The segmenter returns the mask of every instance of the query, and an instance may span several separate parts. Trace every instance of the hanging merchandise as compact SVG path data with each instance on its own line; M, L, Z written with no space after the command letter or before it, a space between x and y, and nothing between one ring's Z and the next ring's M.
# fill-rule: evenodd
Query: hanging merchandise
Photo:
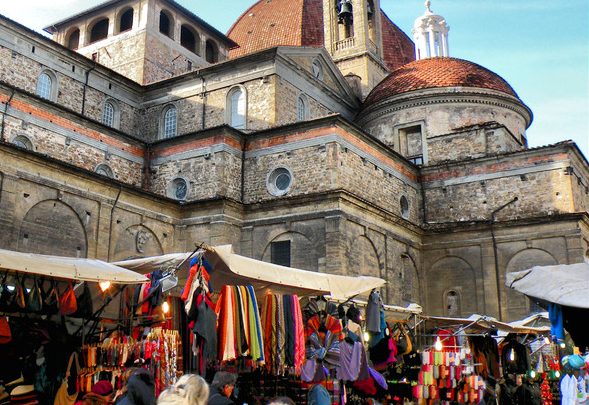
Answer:
M490 377L494 378L496 380L500 380L499 355L497 341L492 337L488 335L483 336L469 336L468 341L473 357L474 361L477 365L476 368L476 372L486 380ZM529 367L529 360L525 369L522 374L528 371ZM502 364L505 365L505 364L502 360Z
M294 374L301 374L305 356L305 332L303 324L303 318L299 300L297 295L285 295L268 293L264 298L262 317L262 322L265 331L263 344L265 364L268 371L275 374L282 374L286 368L293 368Z
M475 375L470 349L462 348L458 352L450 351L435 351L427 350L422 353L422 366L418 378L418 384L413 387L413 395L420 404L430 400L446 402L469 403L479 403L485 390L485 384L481 376Z
M258 305L253 286L223 286L217 303L216 310L218 317L218 359L223 362L239 359L245 359L241 364L246 368L253 369L264 362L266 358L265 350L266 346L262 325L264 318L260 318Z
M120 380L125 369L139 364L150 370L154 378L157 393L174 384L178 377L178 365L179 353L181 353L180 338L178 331L159 328L147 329L141 335L141 340L115 333L101 343L83 346L82 351L85 367L78 377L78 385L83 392L89 392L97 381L107 372L112 385L120 388Z
M76 312L77 308L77 300L71 281L70 281L66 290L60 297L59 302L59 307L61 315L70 315L75 312Z
M12 340L12 335L9 323L9 321L8 317L4 316L0 316L0 344L6 344L11 342Z
M74 363L76 367L76 375L80 375L80 366L77 353L73 352L70 356L64 378L55 398L54 405L72 405L75 403L77 396L77 390L74 394L69 394L69 378L71 374L71 368Z
M340 363L340 344L344 337L341 324L339 320L324 311L328 308L325 301L324 305L318 306L318 312L308 319L305 328L305 335L307 340L306 361L302 371L302 379L307 382L314 381L316 382L325 380L329 374L329 370L335 370ZM319 301L324 301L324 297L320 297Z
M191 261L191 265L188 278L181 296L187 316L188 328L191 338L192 356L193 354L196 364L196 372L202 375L205 374L206 362L216 360L218 347L216 327L217 323L217 317L216 310L211 298L210 277L209 273L203 263L202 259L196 258ZM159 282L158 291L162 289L161 282Z
M526 374L531 367L530 362L528 348L524 345L520 343L513 337L505 341L504 341L501 347L501 361L504 373L515 374Z

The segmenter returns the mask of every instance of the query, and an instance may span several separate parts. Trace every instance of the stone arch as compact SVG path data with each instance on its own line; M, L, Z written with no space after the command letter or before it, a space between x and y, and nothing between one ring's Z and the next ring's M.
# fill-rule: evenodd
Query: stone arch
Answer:
M448 291L454 291L460 296L461 304L460 312L456 316L468 316L478 311L476 281L474 270L468 262L460 257L454 256L446 256L433 263L427 274L426 280L428 299L428 308L429 312L435 315L447 315L446 300L446 295Z
M348 275L353 276L366 276L381 277L382 269L380 257L377 248L370 238L365 235L361 235L349 241L347 249L348 267Z
M87 257L87 236L86 231L81 220L72 207L58 200L44 200L33 206L24 217L20 229L17 250L27 252L72 257Z
M309 237L302 233L294 231L286 231L274 236L265 246L261 259L266 262L271 262L271 247L273 242L291 241L291 267L313 271L318 271L319 266L318 262L319 254L316 248L317 244Z
M534 266L545 266L558 264L558 261L548 252L544 250L535 248L527 248L516 253L509 261L506 267L506 274L528 269ZM533 302L523 294L516 291L506 286L507 293L503 297L504 306L507 311L508 317L511 320L520 319L526 317L533 308Z
M162 244L154 232L146 226L141 224L137 224L127 227L119 236L114 253L112 256L114 260L121 260L131 258L157 256L163 254Z

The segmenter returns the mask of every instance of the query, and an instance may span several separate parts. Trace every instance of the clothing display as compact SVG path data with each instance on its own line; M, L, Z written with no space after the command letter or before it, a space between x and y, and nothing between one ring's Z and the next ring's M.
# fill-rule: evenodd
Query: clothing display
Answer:
M123 336L116 334L98 344L86 345L82 347L82 355L84 367L78 376L78 387L81 392L89 392L94 384L104 377L105 373L111 377L109 379L114 387L120 386L119 378L125 368L134 366L139 359L154 377L156 393L159 393L176 382L178 377L178 355L181 351L180 344L180 339L178 331L159 328L152 328L140 341L130 336Z
M380 315L383 307L383 303L379 291L373 289L369 297L366 310L366 328L368 332L381 333L381 324Z
M224 362L247 356L254 360L253 367L265 360L263 335L258 306L252 286L223 286L216 306L216 313L218 317L218 360Z
M305 360L305 330L303 324L302 312L298 297L294 295L268 294L264 297L264 301L261 319L264 326L264 355L266 367L270 372L280 374L287 368L292 367L295 374L299 375L302 371L302 367Z
M503 372L513 374L526 374L530 368L529 349L524 345L512 338L504 342L501 347L501 363L503 367Z
M424 403L429 399L441 401L443 403L479 403L485 390L485 384L482 377L475 374L472 356L469 349L461 348L458 352L452 351L435 351L427 350L422 353L422 366L418 378L418 384L413 387L413 395L419 404Z
M484 336L468 336L468 344L476 364L476 372L484 378L485 380L491 377L496 380L500 379L499 354L497 342L493 337L486 335ZM524 346L520 344L516 350L520 351L524 350L517 355L522 357L520 360L523 366L526 360L523 357L525 352L527 357L527 352ZM522 373L528 372L529 367L529 357L525 366L526 368ZM502 357L502 362L505 372L505 364Z

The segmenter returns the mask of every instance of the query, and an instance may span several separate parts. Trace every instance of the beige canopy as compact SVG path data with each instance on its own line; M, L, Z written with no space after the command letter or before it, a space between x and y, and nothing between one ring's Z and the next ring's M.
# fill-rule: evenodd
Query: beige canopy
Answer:
M375 277L361 276L353 277L313 272L281 266L238 255L233 253L231 244L207 249L205 255L206 260L216 269L211 275L211 283L217 290L223 285L239 285L250 284L258 291L270 290L279 293L297 294L301 296L319 294L327 294L336 299L346 299L385 285L385 280ZM157 269L173 268L189 257L191 253L179 253L155 257L117 262L116 265L145 274ZM186 279L186 270L179 273L180 282Z
M129 270L99 260L74 258L24 253L0 249L0 269L5 270L22 272L59 278L83 281L97 282L108 281L112 283L125 284L137 284L149 281L145 276Z
M589 262L566 265L536 266L526 270L512 273L508 273L506 277L506 285L513 289L530 297L570 307L589 309Z

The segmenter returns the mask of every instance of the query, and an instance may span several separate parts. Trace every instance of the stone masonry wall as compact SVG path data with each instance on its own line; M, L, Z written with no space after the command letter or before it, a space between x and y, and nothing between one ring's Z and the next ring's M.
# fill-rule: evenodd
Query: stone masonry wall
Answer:
M570 186L570 179L564 170L568 163L567 155L561 154L538 157L525 157L473 163L462 168L441 166L423 176L428 220L438 222L481 220L490 220L491 212L517 196L518 201L500 212L497 219L513 218L525 216L538 216L559 213L573 212L573 197ZM433 182L437 175L439 180Z
M278 78L276 88L276 125L282 125L292 123L297 121L298 105L298 98L303 92L285 80ZM305 94L305 98L307 102L308 112L308 119L318 118L329 114L329 110L322 105L310 96Z
M41 110L37 106L29 104L24 100L16 98L11 101L11 109L5 117L5 139L10 142L20 135L24 136L32 142L35 151L77 166L93 172L99 164L106 164L112 169L116 179L131 185L139 187L142 183L143 153L143 147L137 143L131 142L104 132L99 126L82 125L74 118L62 115L55 111ZM7 95L2 95L3 102L7 99ZM133 155L133 159L128 158Z
M177 159L152 167L152 192L173 197L170 193L171 182L178 177L185 179L189 184L187 201L205 200L220 197L226 197L236 200L241 199L241 158L226 152L219 152L208 155L203 155L185 159Z

